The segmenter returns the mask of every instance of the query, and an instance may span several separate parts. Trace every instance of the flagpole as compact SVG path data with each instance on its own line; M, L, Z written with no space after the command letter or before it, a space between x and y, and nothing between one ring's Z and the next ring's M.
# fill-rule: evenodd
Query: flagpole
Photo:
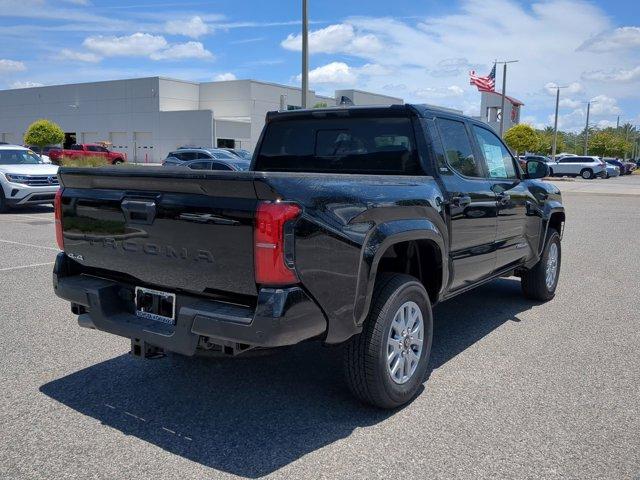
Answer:
M500 137L503 137L504 129L505 106L506 88L507 64L510 63L515 63L519 60L510 60L508 61L498 61L494 63L499 64L497 63L503 64L503 82L501 96L501 104L500 133Z

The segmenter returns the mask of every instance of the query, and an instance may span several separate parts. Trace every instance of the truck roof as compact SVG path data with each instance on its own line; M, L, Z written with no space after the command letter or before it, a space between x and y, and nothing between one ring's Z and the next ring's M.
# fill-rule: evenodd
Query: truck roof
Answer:
M357 116L387 116L408 115L427 116L431 113L436 113L471 118L464 115L459 111L453 109L424 104L395 104L393 105L355 106L342 106L319 108L302 109L282 111L272 111L267 113L267 122L277 119L292 118L316 118L328 115L359 117Z

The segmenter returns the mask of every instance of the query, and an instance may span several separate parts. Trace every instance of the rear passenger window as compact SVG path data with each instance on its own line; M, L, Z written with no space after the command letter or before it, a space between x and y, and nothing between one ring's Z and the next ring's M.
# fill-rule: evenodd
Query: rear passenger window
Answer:
M211 162L194 162L190 164L189 163L189 168L196 170L209 170L210 168Z
M213 170L224 171L228 171L233 170L229 166L223 163L217 162L212 162L212 168Z
M481 165L475 158L472 149L472 145L463 122L439 118L437 122L443 145L445 150L445 154L448 164L455 170L464 176L473 177L483 177Z

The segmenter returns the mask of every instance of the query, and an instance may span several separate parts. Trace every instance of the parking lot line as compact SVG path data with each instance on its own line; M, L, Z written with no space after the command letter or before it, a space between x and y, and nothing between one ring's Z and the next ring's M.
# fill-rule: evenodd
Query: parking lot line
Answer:
M25 265L17 266L12 267L0 268L0 272L12 271L13 270L23 269L42 266L51 265L52 265L56 262L44 262L46 263L41 263Z
M0 243L15 244L13 245L27 246L31 247L44 249L56 251L61 251L57 248L44 246L20 242L11 241L2 239L0 239Z

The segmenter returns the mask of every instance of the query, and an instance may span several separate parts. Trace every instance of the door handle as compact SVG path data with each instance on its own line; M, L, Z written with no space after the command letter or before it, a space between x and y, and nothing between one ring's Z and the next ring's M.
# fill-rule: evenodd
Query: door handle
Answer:
M127 222L151 225L155 219L156 213L156 205L155 201L133 200L126 199L121 202L121 208L125 216Z
M504 192L497 195L497 201L499 205L508 205L511 199L510 195Z
M458 196L453 196L451 199L451 204L456 207L458 207L467 206L471 204L471 197L467 195L462 195Z

